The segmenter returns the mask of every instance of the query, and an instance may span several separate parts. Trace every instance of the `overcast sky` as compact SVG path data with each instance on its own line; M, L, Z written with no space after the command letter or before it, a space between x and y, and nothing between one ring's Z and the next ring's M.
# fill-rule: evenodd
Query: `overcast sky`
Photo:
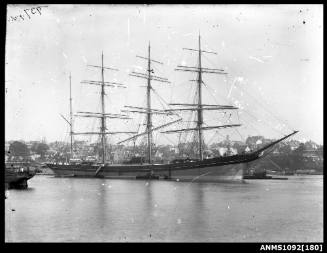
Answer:
M165 65L153 64L155 75L168 78L171 84L152 82L157 94L152 93L152 107L160 109L168 107L165 103L194 103L195 82L190 82L196 75L173 70L179 65L197 66L197 54L181 48L197 48L200 32L202 50L214 51L219 54L203 54L203 66L210 68L224 68L228 73L227 77L210 74L204 75L203 101L209 104L228 104L240 107L239 113L205 113L205 122L210 126L230 122L243 124L238 131L231 133L232 138L244 140L248 135L263 135L269 138L278 138L295 130L300 131L293 139L310 140L323 144L323 5L156 5L152 6L134 5L50 5L31 10L35 5L7 5L6 60L5 140L27 140L68 141L68 125L59 114L69 117L69 72L72 76L73 111L100 111L99 87L79 83L83 80L101 80L100 70L88 67L87 64L100 65L103 51L105 66L117 68L120 72L106 71L104 80L125 83L128 89L106 88L106 112L119 113L124 105L145 106L145 80L129 76L130 71L144 72L147 62L134 56L147 56L147 46L151 42L151 57ZM129 114L136 120L108 120L108 130L137 131L143 115ZM98 130L99 121L88 119L75 119L75 131ZM227 132L220 130L207 132L204 137L208 142L220 141ZM172 121L175 117L154 116L154 126ZM174 140L174 135L155 136L155 142L168 143ZM128 134L109 138L113 143L128 137ZM170 127L170 129L185 127L185 123ZM183 113L184 120L193 118ZM77 139L92 140L81 136Z

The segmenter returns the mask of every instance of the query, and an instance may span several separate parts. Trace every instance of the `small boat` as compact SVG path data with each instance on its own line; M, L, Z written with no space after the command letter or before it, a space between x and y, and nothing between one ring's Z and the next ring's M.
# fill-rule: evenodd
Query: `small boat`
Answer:
M246 171L243 176L243 179L275 179L282 180L286 180L289 178L283 177L274 177L267 175L267 171L265 170L256 171L254 170L249 170L251 171Z
M273 177L271 176L267 176L267 172L265 170L257 171L253 170L252 172L251 169L248 173L244 173L243 178L244 179L270 179Z
M19 189L26 189L28 186L27 181L32 178L36 174L35 170L30 168L30 164L29 163L21 162L11 162L5 164L5 183L6 189L10 189L14 188Z

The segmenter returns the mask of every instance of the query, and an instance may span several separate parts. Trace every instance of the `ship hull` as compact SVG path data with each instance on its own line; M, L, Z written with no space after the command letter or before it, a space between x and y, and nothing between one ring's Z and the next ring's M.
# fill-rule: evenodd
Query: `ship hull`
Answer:
M236 156L231 158L209 159L203 161L199 161L171 164L153 164L113 165L107 165L103 166L99 165L80 165L47 164L48 167L54 172L56 176L69 177L96 177L114 179L161 179L181 181L213 182L232 181L243 181L243 172L250 163L254 163L260 157L257 155L249 155L245 157Z
M214 182L237 181L243 181L243 172L248 165L249 164L233 164L231 165L213 166L201 168L184 170L180 170L172 171L171 175L171 179L178 181L206 182Z
M231 165L213 166L201 168L193 168L182 170L171 170L167 169L158 171L154 170L152 174L156 176L151 176L148 171L117 171L117 166L108 166L104 168L96 175L96 172L99 166L84 166L64 165L50 166L50 169L54 172L56 176L67 177L94 177L116 179L163 179L181 181L195 181L208 182L231 181L239 181L243 179L243 169L249 164L238 164L236 165Z
M5 174L5 188L8 189L15 188L19 188L26 189L28 186L27 181L32 178L35 174L36 173L26 172L18 172L11 170L13 169L7 169L6 167Z

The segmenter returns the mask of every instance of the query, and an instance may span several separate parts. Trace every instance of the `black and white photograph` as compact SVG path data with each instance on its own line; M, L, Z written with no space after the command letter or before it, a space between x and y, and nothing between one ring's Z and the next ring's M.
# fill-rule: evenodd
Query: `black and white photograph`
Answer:
M5 175L4 226L6 243L34 242L79 243L261 243L260 251L276 249L278 243L298 244L300 251L322 250L323 228L323 4L24 4L6 4L4 109L5 115Z

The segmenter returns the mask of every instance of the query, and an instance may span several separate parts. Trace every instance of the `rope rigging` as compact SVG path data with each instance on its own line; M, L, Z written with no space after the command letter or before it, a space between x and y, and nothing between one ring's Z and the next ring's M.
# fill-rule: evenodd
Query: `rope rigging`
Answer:
M242 92L246 94L250 97L256 102L261 105L261 108L263 108L274 118L278 121L281 122L283 122L283 125L287 127L289 131L290 130L292 129L288 126L288 123L279 117L278 117L268 109L266 105L265 105L261 102L255 97L250 94L244 89L242 87L238 86ZM272 129L280 134L280 133L285 134L280 130L278 130L274 128L272 128L271 124L265 124L271 129ZM216 67L217 65L210 60L209 58L204 55L204 58L214 66ZM228 76L225 76L225 80L228 82L226 83L230 83ZM250 114L250 113L243 109L246 113ZM207 85L206 86L208 88L212 88ZM247 85L247 89L249 88ZM256 120L258 121L257 117ZM266 122L264 121L263 121L264 123ZM210 94L212 95L211 92Z

